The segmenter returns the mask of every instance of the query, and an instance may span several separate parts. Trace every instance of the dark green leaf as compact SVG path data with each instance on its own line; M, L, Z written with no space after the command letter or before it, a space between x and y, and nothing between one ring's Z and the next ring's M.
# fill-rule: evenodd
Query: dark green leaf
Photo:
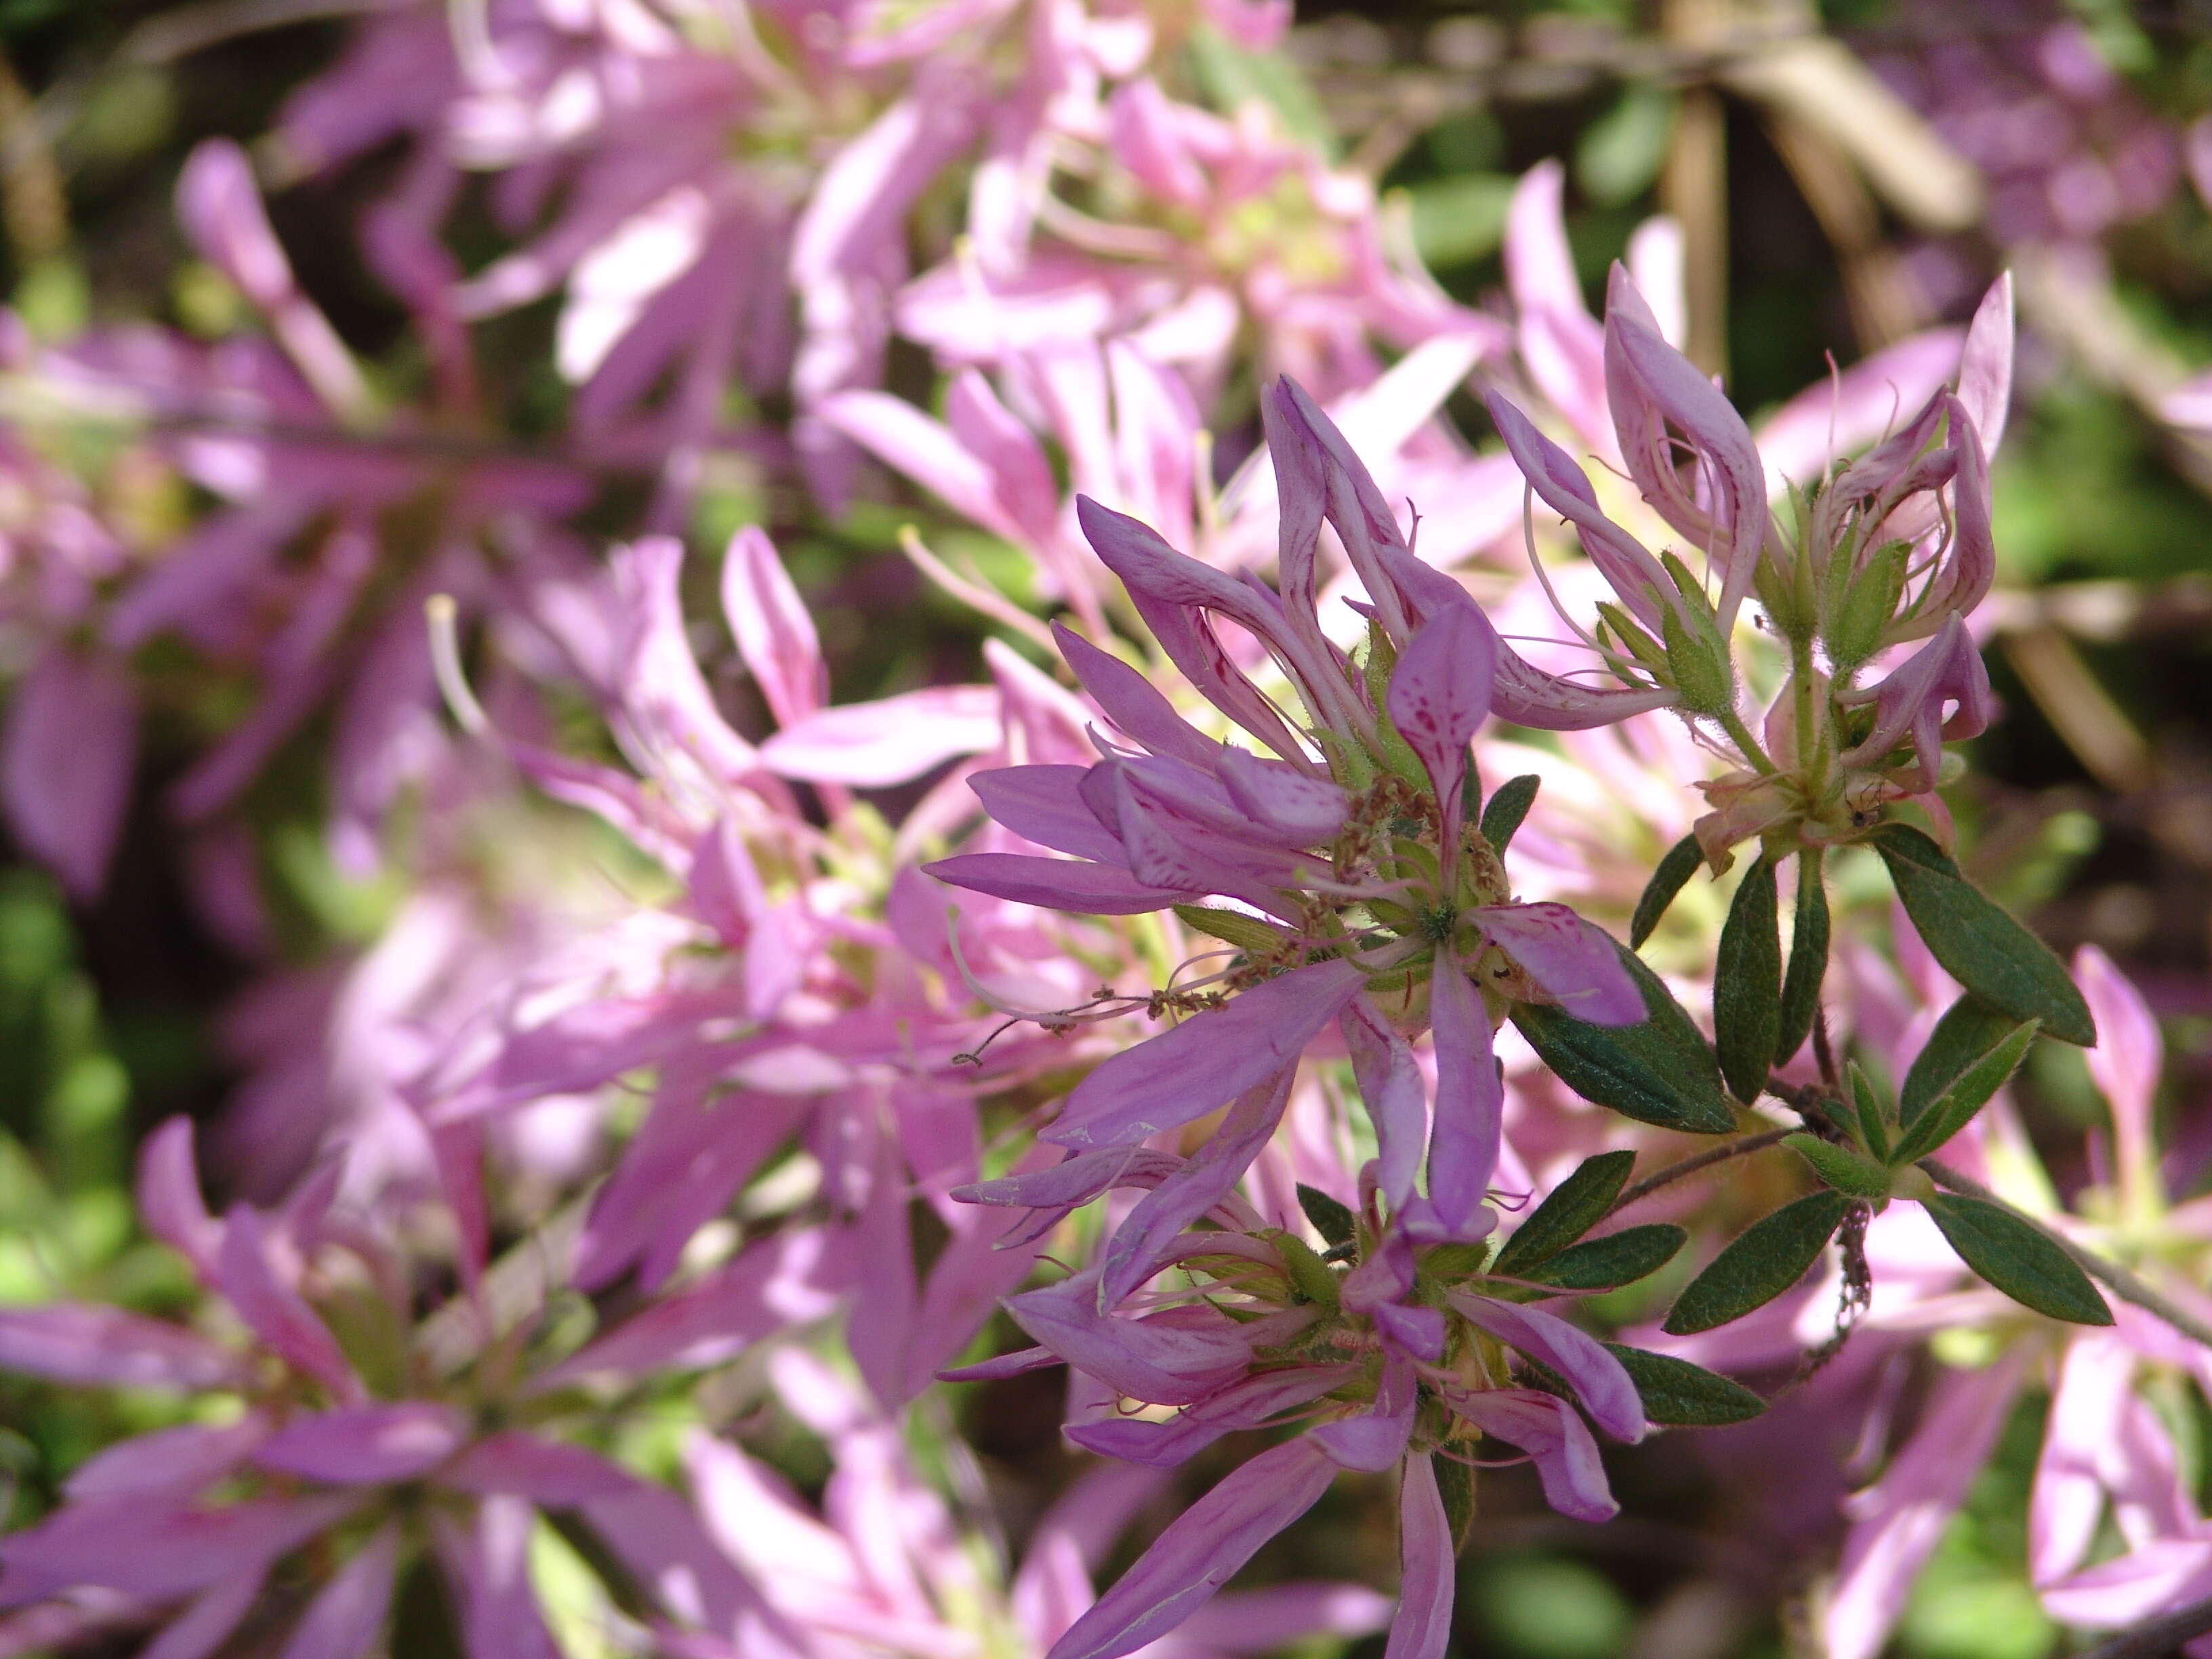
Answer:
M1816 852L1801 851L1797 858L1798 884L1795 909L1795 926L1787 974L1781 994L1780 1030L1772 1060L1777 1066L1788 1061L1806 1042L1818 1011L1830 944L1831 920L1820 858Z
M1636 1157L1632 1152L1619 1151L1598 1154L1583 1161L1526 1218L1503 1248L1492 1271L1516 1278L1571 1245L1606 1214L1627 1179Z
M1481 811L1480 832L1497 853L1504 853L1535 799L1541 781L1537 775L1520 775L1506 781L1493 792Z
M1296 1188L1301 1209L1319 1234L1333 1248L1351 1243L1356 1237L1356 1218L1352 1211L1335 1199L1316 1188L1301 1182Z
M1604 1291L1637 1281L1658 1270L1674 1256L1688 1236L1684 1229L1663 1223L1628 1227L1617 1232L1573 1245L1525 1274L1538 1282L1576 1291Z
M1889 1115L1884 1110L1884 1102L1871 1080L1855 1060L1847 1064L1847 1073L1851 1089L1859 1133L1865 1146L1878 1159L1887 1163L1890 1158Z
M1913 926L1939 963L1966 988L2016 1021L2039 1019L2051 1035L2079 1046L2094 1046L2096 1029L2086 1003L2057 957L2017 921L1972 885L1927 836L1908 825L1890 823L1877 829L1871 837Z
M1431 1461L1455 1554L1464 1547L1476 1515L1474 1472L1466 1462L1450 1456L1437 1456Z
M1680 1294L1662 1328L1670 1334L1686 1334L1715 1328L1742 1316L1790 1289L1820 1255L1854 1200L1835 1191L1823 1191L1799 1199L1760 1220L1732 1242Z
M1715 1045L1722 1073L1735 1098L1747 1103L1764 1093L1780 1036L1782 966L1778 932L1775 866L1764 855L1745 874L1735 895L1718 942L1713 989Z
M1516 1007L1513 1021L1549 1068L1578 1095L1641 1121L1691 1133L1728 1133L1735 1127L1735 1115L1722 1089L1712 1051L1694 1024L1658 978L1633 953L1622 950L1621 960L1643 992L1650 1017L1638 1025L1602 1028L1577 1019L1555 1008L1524 1004Z
M1671 848L1656 866L1638 902L1631 923L1630 939L1632 947L1640 947L1659 923L1671 902L1697 868L1703 854L1694 834L1686 836Z
M2107 1305L2081 1268L2059 1246L2033 1226L1986 1201L1950 1194L1934 1194L1923 1201L1926 1209L1956 1252L1976 1273L1997 1290L2033 1310L2054 1318L2091 1326L2109 1326L2114 1322Z
M1891 1188L1890 1171L1846 1148L1818 1139L1812 1135L1801 1133L1788 1136L1784 1143L1803 1158L1828 1187L1859 1198L1882 1199L1889 1196Z
M1616 1344L1604 1344L1627 1370L1642 1399L1647 1421L1667 1425L1717 1426L1747 1420L1762 1413L1767 1402L1752 1390L1686 1360Z
M1904 1135L1892 1158L1900 1166L1934 1152L1966 1126L2018 1066L2039 1029L2034 1021L2018 1027L1966 1066L1926 1108Z
M1967 992L1946 1011L1908 1071L1901 1093L1900 1118L1904 1126L1911 1127L1927 1104L1942 1091L1973 1060L1984 1054L2022 1023Z

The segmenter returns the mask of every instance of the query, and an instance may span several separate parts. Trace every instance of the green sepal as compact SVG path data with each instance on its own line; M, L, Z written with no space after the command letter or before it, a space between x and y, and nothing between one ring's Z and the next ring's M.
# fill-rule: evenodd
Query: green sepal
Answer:
M1891 1158L1901 1166L1934 1152L1965 1127L2017 1067L2040 1028L2032 1021L2019 1026L1965 1067L1934 1100L1930 1101L1904 1134Z
M1869 838L1886 864L1895 890L1917 931L1939 963L1965 987L1997 1010L2021 1022L2038 1018L2050 1035L2081 1047L2094 1046L2097 1033L2087 1006L2057 957L2021 924L1973 886L1929 836L1907 824L1887 823L1876 829Z
M1669 1334L1687 1334L1717 1328L1753 1311L1792 1288L1818 1258L1856 1200L1830 1189L1801 1198L1764 1218L1729 1244L1683 1291L1662 1328Z
M1638 1121L1687 1133L1728 1133L1735 1128L1735 1115L1722 1089L1714 1055L1695 1024L1652 971L1631 952L1617 946L1623 964L1639 984L1649 1017L1637 1025L1603 1028L1575 1018L1555 1008L1527 1004L1516 1006L1512 1017L1515 1024L1553 1073L1582 1097Z
M1455 1554L1464 1550L1477 1513L1474 1471L1468 1464L1449 1455L1438 1455L1432 1457L1431 1465L1438 1486Z
M1892 541L1877 549L1851 580L1826 629L1825 641L1832 663L1838 674L1858 666L1872 655L1901 598L1906 571L1908 548L1902 541Z
M1352 1211L1326 1193L1303 1182L1297 1184L1297 1194L1303 1212L1322 1237L1333 1248L1352 1243L1357 1236L1357 1219Z
M1304 1300L1334 1309L1338 1303L1340 1285L1337 1275L1304 1241L1283 1230L1267 1229L1261 1235L1273 1246L1285 1269L1293 1287Z
M1718 1426L1748 1420L1764 1412L1767 1401L1749 1389L1681 1358L1607 1342L1603 1346L1619 1360L1638 1389L1649 1423L1674 1426Z
M1732 708L1735 680L1725 643L1710 618L1697 615L1694 621L1686 619L1680 608L1669 605L1662 615L1662 634L1668 672L1685 710L1711 718L1723 716Z
M1249 954L1266 956L1280 950L1291 937L1287 933L1249 915L1224 908L1192 904L1179 904L1170 907L1178 919L1194 931L1231 945Z
M1923 1200L1923 1206L1958 1255L1975 1273L2001 1292L2035 1311L2056 1319L2091 1326L2111 1326L2114 1322L2109 1308L2081 1269L2059 1246L2031 1224L1987 1201L1940 1193Z
M1573 1291L1607 1291L1644 1279L1671 1261L1688 1237L1686 1230L1670 1224L1650 1224L1631 1227L1572 1245L1523 1275L1534 1282Z
M1480 833L1498 854L1504 854L1539 793L1541 780L1538 775L1519 775L1504 781L1492 793L1481 811Z
M1608 1212L1632 1169L1636 1154L1628 1151L1613 1151L1588 1158L1566 1176L1524 1220L1505 1243L1491 1271L1506 1276L1519 1277L1577 1241Z
M1871 1200L1886 1200L1892 1192L1891 1171L1850 1150L1803 1133L1787 1136L1783 1144L1799 1154L1828 1187L1851 1196Z
M1797 887L1791 948L1781 994L1779 1031L1772 1060L1778 1067L1793 1057L1808 1040L1818 1012L1830 945L1831 919L1822 870L1822 860L1817 849L1802 849L1797 855Z
M1640 624L1635 622L1623 607L1608 601L1600 601L1595 607L1604 624L1607 626L1640 665L1656 673L1664 673L1668 666L1665 651Z
M1968 992L1946 1010L1909 1069L1901 1092L1899 1121L1909 1128L1929 1103L1978 1056L1984 1054L2022 1023Z
M1673 901L1702 860L1702 850L1694 833L1681 837L1660 860L1640 896L1631 922L1630 937L1631 948L1639 948L1657 926Z
M1735 893L1717 945L1712 995L1716 1049L1722 1074L1735 1098L1748 1104L1765 1091L1780 1035L1782 969L1774 862L1764 854L1745 874Z

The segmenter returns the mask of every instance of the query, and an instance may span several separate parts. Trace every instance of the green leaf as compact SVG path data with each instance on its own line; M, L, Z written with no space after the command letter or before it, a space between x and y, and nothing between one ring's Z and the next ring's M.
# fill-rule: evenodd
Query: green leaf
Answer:
M1831 921L1820 854L1815 848L1798 853L1794 932L1787 973L1781 993L1780 1030L1773 1057L1774 1065L1780 1066L1794 1056L1808 1039L1818 1011L1830 944Z
M1655 870L1639 899L1632 921L1629 940L1632 948L1640 947L1656 927L1674 898L1700 863L1703 853L1693 833L1686 836L1668 850Z
M1466 1462L1447 1455L1432 1458L1432 1467L1439 1490L1455 1553L1463 1550L1477 1513L1474 1470Z
M2033 1310L2057 1319L2092 1326L2111 1326L2114 1322L2107 1305L2078 1265L2055 1243L2032 1224L1986 1201L1950 1194L1935 1194L1923 1201L1925 1208L1966 1265L1992 1286Z
M1902 1124L1911 1127L1921 1113L1975 1058L1985 1053L2021 1024L1968 992L1947 1009L1909 1069L1902 1091L1900 1114Z
M1924 1109L1904 1135L1893 1155L1893 1162L1902 1166L1936 1152L1967 1125L2019 1065L2040 1028L2032 1021L2015 1029L1967 1066Z
M1638 1121L1689 1133L1728 1133L1736 1127L1734 1114L1723 1091L1712 1051L1691 1018L1654 973L1632 953L1622 949L1621 960L1643 992L1650 1018L1638 1025L1605 1028L1582 1022L1555 1008L1524 1004L1515 1008L1513 1021L1550 1069L1580 1096Z
M1301 1182L1296 1188L1300 1206L1309 1221L1332 1248L1352 1243L1357 1234L1356 1218L1352 1212L1334 1197Z
M1721 1326L1753 1311L1794 1286L1813 1264L1840 1224L1854 1200L1839 1192L1822 1191L1796 1200L1760 1220L1729 1243L1680 1294L1662 1328L1669 1334L1688 1334Z
M1641 1396L1647 1421L1664 1425L1718 1426L1750 1419L1764 1412L1766 1402L1753 1391L1684 1359L1609 1342L1604 1345L1629 1374Z
M1652 1224L1631 1227L1570 1247L1525 1275L1539 1283L1576 1291L1606 1291L1638 1280L1660 1269L1677 1254L1688 1235L1683 1228L1668 1224Z
M1801 1133L1786 1137L1784 1143L1803 1158L1824 1182L1832 1188L1853 1196L1872 1200L1887 1198L1891 1192L1890 1171L1848 1149Z
M1627 204L1651 185L1667 154L1674 127L1677 96L1670 88L1638 82L1626 90L1613 109L1588 125L1575 149L1576 179L1584 194L1604 207L1615 208Z
M1778 936L1775 864L1763 855L1746 873L1736 891L1717 945L1713 991L1715 1041L1721 1072L1735 1097L1746 1103L1756 1100L1765 1091L1780 1036L1782 963Z
M1435 271L1468 264L1489 256L1500 246L1516 182L1510 176L1478 173L1423 180L1406 189L1413 240L1425 265Z
M1889 823L1876 829L1869 838L1888 868L1892 882L1914 927L1938 963L1966 988L2018 1022L2039 1018L2051 1035L2077 1046L2094 1046L2096 1030L2087 1004L2058 958L2017 921L1972 885L1927 836L1906 824Z
M1890 1159L1889 1123L1880 1093L1861 1066L1854 1060L1847 1064L1847 1073L1852 1092L1860 1135L1865 1146L1878 1159L1886 1163Z
M1492 793L1481 811L1480 832L1497 853L1503 854L1534 801L1542 780L1536 775L1519 775L1505 781Z
M1579 1238L1609 1211L1632 1168L1636 1154L1626 1150L1594 1155L1579 1164L1522 1222L1501 1250L1492 1272L1512 1277L1525 1276L1527 1270L1553 1256Z
M1188 927L1252 954L1265 955L1279 949L1288 937L1284 932L1255 917L1232 910L1191 904L1179 904L1172 907L1175 915Z

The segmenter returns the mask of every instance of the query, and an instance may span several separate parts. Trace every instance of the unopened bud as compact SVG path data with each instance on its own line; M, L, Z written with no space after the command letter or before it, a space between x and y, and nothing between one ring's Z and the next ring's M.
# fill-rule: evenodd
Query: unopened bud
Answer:
M1827 621L1824 641L1832 663L1839 672L1858 666L1874 653L1902 595L1909 550L1903 541L1892 541L1879 548L1852 578Z
M1680 698L1682 707L1695 714L1717 718L1730 712L1735 705L1733 666L1728 644L1719 630L1705 594L1678 558L1668 552L1662 556L1679 590L1679 598L1665 610L1663 632L1668 672Z

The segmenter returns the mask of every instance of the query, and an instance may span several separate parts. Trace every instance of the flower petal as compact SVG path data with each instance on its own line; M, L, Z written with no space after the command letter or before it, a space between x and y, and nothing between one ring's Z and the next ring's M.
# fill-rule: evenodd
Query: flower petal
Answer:
M1625 967L1609 935L1561 903L1546 902L1483 907L1469 916L1486 938L1505 952L1571 1015L1594 1024L1618 1026L1641 1024L1649 1015L1642 994Z
M1398 1607L1392 1622L1383 1659L1443 1659L1450 1636L1456 1571L1456 1551L1430 1454L1423 1452L1407 1458L1401 1491L1401 1575Z
M1594 1422L1613 1437L1631 1443L1642 1440L1645 1429L1644 1406L1635 1384L1619 1360L1594 1338L1556 1316L1532 1307L1517 1306L1467 1292L1452 1295L1451 1304L1465 1317L1504 1342L1552 1369L1567 1382Z

